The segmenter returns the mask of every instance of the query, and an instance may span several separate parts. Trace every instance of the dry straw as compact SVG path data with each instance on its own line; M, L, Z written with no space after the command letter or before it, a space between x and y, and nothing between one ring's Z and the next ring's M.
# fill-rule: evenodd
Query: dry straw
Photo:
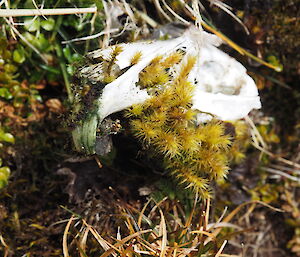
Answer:
M179 202L175 203L165 198L150 208L152 200L147 202L140 212L133 207L125 204L124 203L122 219L126 225L128 231L124 237L118 228L116 239L112 235L106 236L101 236L94 227L89 224L82 218L80 223L82 227L77 233L72 232L72 225L75 218L72 216L66 226L63 241L64 257L70 257L69 252L76 250L70 245L77 245L81 256L87 256L91 246L94 253L97 252L100 257L115 256L156 256L165 257L169 256L178 257L200 256L202 257L211 256L222 257L220 256L235 257L237 256L224 253L225 246L229 243L228 238L235 235L249 231L231 223L236 216L244 207L249 206L246 215L250 215L258 203L273 210L281 212L281 210L272 207L260 201L253 201L242 204L226 215L226 208L216 223L209 223L210 209L210 204L209 199L205 205L199 208L197 198L197 196L189 216L182 211L182 207ZM235 231L224 237L223 228L229 228ZM166 210L170 205L172 206L171 210ZM93 246L90 245L93 240ZM69 233L69 241L67 236Z

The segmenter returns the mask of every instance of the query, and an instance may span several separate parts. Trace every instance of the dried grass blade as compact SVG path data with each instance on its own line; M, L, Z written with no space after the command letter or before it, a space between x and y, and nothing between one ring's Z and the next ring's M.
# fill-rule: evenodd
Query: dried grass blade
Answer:
M159 24L153 19L145 13L141 11L138 10L132 6L132 8L135 14L140 18L145 21L149 25L154 28L157 28Z
M119 32L119 30L117 27L116 29L112 29L109 31L102 31L96 34L92 35L79 38L75 38L70 40L60 42L63 44L66 44L75 42L89 40L94 39L106 34L107 33L112 33Z
M183 229L179 237L180 238L181 238L185 235L183 234L186 234L188 229L190 226L192 222L192 218L193 218L197 203L198 199L198 194L197 192L194 200L194 202L193 207L189 216L187 220L186 221L185 225L185 229Z
M68 222L65 228L63 236L63 253L64 257L68 257L70 256L68 250L68 245L67 240L68 234L71 224L75 218L76 217L72 216L71 217Z
M201 234L205 235L210 238L213 237L212 241L213 240L215 240L214 234L203 230L198 230L190 232L193 234Z
M88 227L90 231L101 246L105 251L111 249L112 245L110 244L100 236L96 230L84 220L81 221ZM115 256L117 255L112 254Z
M126 215L126 221L123 223L125 223L127 228L129 231L129 233L134 233L135 231L131 221L131 219L129 219Z
M172 20L165 12L162 8L159 2L159 0L154 0L154 4L156 8L159 12L160 13L170 22L172 22Z
M219 37L223 40L234 49L240 53L241 55L245 55L249 57L257 62L262 64L268 67L273 69L278 72L282 71L281 70L281 68L277 66L271 65L273 64L268 63L257 57L252 54L241 47L239 46L227 37L220 32L208 25L207 23L203 22L201 24L204 28L213 33Z
M5 249L4 252L4 256L2 257L8 257L9 255L9 247L5 242L3 237L0 233L0 241L2 245L3 245Z
M191 23L189 22L179 15L174 11L173 10L165 1L166 0L162 0L163 3L166 9L176 18L180 21L184 23L185 24L189 25Z
M137 223L138 227L141 227L142 222L144 215L145 217L144 213L147 207L151 201L151 199L149 199L142 209L139 215Z
M225 240L219 250L215 256L216 257L220 257L221 254L224 248L227 243L227 240Z
M222 214L218 220L216 224L219 224L217 223L221 222L225 215L228 209L227 205L224 209L224 210Z
M293 181L300 183L300 178L299 178L295 176L290 175L282 171L275 169L267 167L261 167L261 169L273 174L280 175L278 176L284 177Z
M266 154L272 158L277 159L277 160L282 162L291 166L293 166L297 168L300 168L300 164L296 163L279 156L277 156L274 154L270 152L262 147L261 147L258 145L252 143L253 146L259 150Z
M183 227L183 225L180 218L178 213L177 206L175 205L173 206L173 210L175 225L174 229L175 231L179 228L177 227Z
M273 164L271 164L270 167L276 169L278 169L284 171L293 173L300 174L300 170L298 170L284 166Z
M261 144L262 147L266 149L267 148L267 144L264 142L263 138L259 132L257 128L251 118L247 115L245 118L245 121L250 125L251 129L252 138L254 142L258 145Z
M164 197L162 200L155 204L155 205L150 212L148 216L148 218L152 215L159 206L160 205L165 201L169 198L168 197Z
M202 29L201 25L203 21L202 18L201 14L200 13L199 4L201 7L199 0L192 0L192 6L193 12L192 12L194 16L195 20L195 24L201 31Z
M152 231L151 229L147 229L149 230L140 231L128 236L124 238L119 242L118 242L112 246L115 248L119 247L124 244L128 241L143 234L148 233ZM110 255L111 253L112 255L113 250L115 249L111 248L109 249L99 257L106 257Z
M218 0L214 0L210 2L213 2L211 3L218 7L229 15L242 26L247 34L248 36L250 33L248 29L245 25L231 10L232 8L226 4Z
M209 231L215 228L219 228L222 227L222 228L226 227L230 228L239 229L241 230L243 228L239 226L231 223L225 222L218 222L216 223L210 223L207 228L207 231Z
M161 250L160 257L164 257L165 253L166 253L167 239L167 232L165 219L162 211L160 210L161 219L159 232L159 236L162 236L161 246Z
M242 257L239 255L225 254L224 254L220 254L219 257Z
M134 24L136 28L137 26L137 22L135 18L134 14L130 6L126 1L127 0L122 0L122 2L126 12Z
M229 223L232 218L245 206L251 204L260 204L269 208L275 211L280 212L284 212L283 210L270 206L270 205L260 201L254 200L256 201L250 201L242 204L238 206L230 213L224 218L223 222ZM221 230L221 228L217 228L212 234L216 237L220 232Z
M151 243L146 240L142 238L141 237L139 243L147 249L151 251L156 254L157 252L155 247Z
M86 246L87 239L90 229L89 227L86 227L83 232L83 234L79 243L80 249L81 247L80 256L83 257L87 256L86 252L85 254Z
M48 9L0 9L0 17L15 17L32 16L36 16L55 15L60 15L75 14L94 13L98 12L96 7L92 7L90 8L68 8Z
M205 217L205 221L204 228L206 231L208 224L209 220L210 206L210 199L208 198L206 202L206 206Z

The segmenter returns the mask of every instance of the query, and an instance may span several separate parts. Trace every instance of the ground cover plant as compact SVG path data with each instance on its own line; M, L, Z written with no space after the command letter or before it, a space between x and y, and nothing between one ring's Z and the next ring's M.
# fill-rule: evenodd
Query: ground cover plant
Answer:
M297 1L121 1L28 1L1 1L0 70L0 243L0 250L4 256L126 256L295 256L299 255L299 89L297 78L299 74L298 32L299 28ZM255 79L263 107L233 121L225 115L228 105L213 112L219 102L205 109L210 98L222 93L225 100L233 96L242 96L244 84L250 83L249 74ZM192 33L186 36L190 24L218 36L225 42L218 50L218 37L204 35L203 39L213 43L198 45L211 53L227 52L221 62L210 57L208 66L197 59L197 44L185 45ZM210 87L206 75L214 64L220 70L228 59L227 54L239 60L247 69L241 69L237 76L245 78L240 87L234 87L229 75L236 64L224 65L226 71L220 78L214 77L214 81L231 84L232 88ZM250 106L248 111L259 108L256 91L243 99L244 106ZM140 97L123 98L126 86ZM34 16L25 16L24 9L35 10ZM150 39L154 44L140 43ZM194 101L201 94L203 101ZM233 108L242 112L244 108ZM205 91L198 90L202 85Z

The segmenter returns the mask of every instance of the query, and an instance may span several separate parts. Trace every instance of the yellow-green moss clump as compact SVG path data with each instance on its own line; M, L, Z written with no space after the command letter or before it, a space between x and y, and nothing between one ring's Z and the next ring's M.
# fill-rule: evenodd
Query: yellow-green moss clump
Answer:
M141 72L139 84L147 89L154 96L142 104L135 105L128 109L126 115L131 118L131 127L135 136L156 153L163 158L165 166L171 173L187 186L197 191L205 198L210 197L210 191L209 184L211 180L221 181L226 176L228 169L227 155L230 142L229 136L225 134L225 129L223 123L213 120L206 124L197 125L196 120L196 116L197 112L191 108L194 85L187 80L189 74L195 63L195 57L189 57L181 63L180 71L176 74L171 68L181 60L180 52L163 59L161 56L156 58Z
M195 85L188 81L188 76L195 64L196 57L189 56L183 51L179 50L167 56L156 56L144 69L139 72L136 86L147 91L149 98L142 103L131 106L126 112L126 116L130 119L130 123L133 134L146 146L159 157L163 159L164 167L172 173L178 180L199 193L204 198L208 198L211 194L209 185L210 181L222 181L228 172L228 160L238 160L242 158L241 147L244 143L244 134L243 129L236 130L234 125L230 125L235 133L228 133L226 123L213 119L207 123L197 124L197 117L198 111L193 109L192 101ZM116 63L116 58L122 51L122 46L114 46L109 57L97 57L96 63L91 61L79 68L77 78L80 82L76 89L76 98L72 115L75 127L72 133L76 149L94 155L96 141L102 134L100 121L97 113L103 88L122 74L122 71ZM131 65L138 65L143 57L141 52L137 51L130 60ZM232 150L229 152L230 136L235 136L235 142L232 146ZM243 126L235 126L238 128Z

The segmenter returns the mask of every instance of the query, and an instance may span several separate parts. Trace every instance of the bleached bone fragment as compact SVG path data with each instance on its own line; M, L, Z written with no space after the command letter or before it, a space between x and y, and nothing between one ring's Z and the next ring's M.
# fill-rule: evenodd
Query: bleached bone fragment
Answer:
M98 114L101 120L113 113L124 109L134 104L142 103L150 97L146 90L141 90L136 84L139 78L139 73L150 63L152 59L159 55L166 56L178 50L183 50L188 55L197 55L197 62L189 76L189 80L197 86L193 98L193 108L205 113L209 113L222 120L234 120L243 118L253 109L259 109L261 105L256 86L252 78L246 73L246 69L236 60L217 48L221 41L215 35L207 33L191 26L183 35L177 38L163 41L141 42L125 44L120 44L123 50L117 57L116 63L121 70L130 67L125 73L104 88L101 98L99 100L99 107ZM91 53L90 56L96 58L101 56L103 59L109 58L112 48L102 50L98 50ZM141 52L142 56L139 62L130 68L131 58L138 52Z

